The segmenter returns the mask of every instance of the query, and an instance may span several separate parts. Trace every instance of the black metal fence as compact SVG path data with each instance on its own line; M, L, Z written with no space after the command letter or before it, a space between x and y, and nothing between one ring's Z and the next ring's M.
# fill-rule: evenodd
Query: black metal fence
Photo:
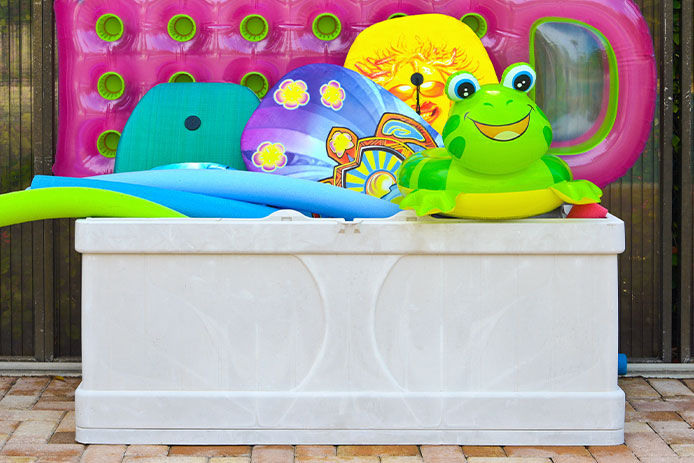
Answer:
M694 295L694 234L692 230L694 189L694 110L692 106L694 39L694 0L639 0L638 4L648 22L654 41L658 70L658 102L650 139L641 158L626 176L606 188L605 205L626 222L626 251L620 258L620 352L626 352L632 361L691 361L693 337L691 306ZM73 251L74 221L53 220L0 228L0 358L44 361L77 359L80 355L80 255ZM0 193L27 188L34 174L50 174L56 140L57 64L52 0L0 0Z
M694 331L691 326L694 321L692 314L692 303L694 299L694 270L694 243L693 219L694 209L692 205L694 198L694 56L694 0L682 0L681 9L681 20L676 23L675 37L679 43L675 62L676 70L679 74L679 98L675 100L678 106L676 115L679 145L676 155L676 175L675 179L677 188L675 197L677 206L676 213L677 256L675 282L675 320L679 321L676 332L680 340L681 356L683 361L691 362Z

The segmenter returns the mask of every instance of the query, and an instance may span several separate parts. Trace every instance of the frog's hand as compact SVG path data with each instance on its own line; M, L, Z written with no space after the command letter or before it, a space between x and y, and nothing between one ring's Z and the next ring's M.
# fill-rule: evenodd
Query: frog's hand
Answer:
M573 181L563 181L550 186L550 188L559 198L568 203L573 204L586 204L599 203L602 195L602 190L591 182L587 180L575 180Z
M453 191L420 189L413 191L403 198L399 205L403 209L413 209L418 216L437 213L447 213L452 211L456 205L456 198L458 193Z

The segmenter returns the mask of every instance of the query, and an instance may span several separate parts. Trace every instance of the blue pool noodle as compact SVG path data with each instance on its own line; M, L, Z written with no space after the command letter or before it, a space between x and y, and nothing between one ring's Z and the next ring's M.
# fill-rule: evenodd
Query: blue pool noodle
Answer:
M35 189L53 187L77 187L94 188L119 192L151 201L173 209L189 217L232 218L263 218L276 211L276 209L261 205L204 195L179 191L167 190L150 186L145 186L91 179L36 175L32 181L31 188Z
M619 352L618 357L618 375L626 375L627 373L627 355Z
M354 191L326 184L284 176L246 171L207 169L175 169L173 170L155 170L119 173L92 177L115 182L143 185L202 194L231 199L271 205L275 207L309 211L325 217L351 218L382 218L389 217L400 211L399 205Z

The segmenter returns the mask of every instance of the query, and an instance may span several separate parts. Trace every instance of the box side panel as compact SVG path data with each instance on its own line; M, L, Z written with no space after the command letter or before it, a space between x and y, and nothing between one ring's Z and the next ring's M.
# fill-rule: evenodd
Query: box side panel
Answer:
M614 256L494 256L242 255L121 255L85 255L83 323L85 390L277 391L329 392L346 391L422 392L429 391L595 392L616 390L616 260Z

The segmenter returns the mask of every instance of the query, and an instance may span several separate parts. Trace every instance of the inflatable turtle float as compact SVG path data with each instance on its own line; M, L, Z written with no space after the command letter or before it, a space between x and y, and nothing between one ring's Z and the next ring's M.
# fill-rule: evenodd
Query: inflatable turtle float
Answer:
M526 94L534 87L536 73L527 63L516 63L504 72L500 83L481 86L473 75L467 72L455 72L447 81L445 89L448 97L454 101L442 134L445 148L434 148L415 153L403 162L397 174L397 186L404 196L400 203L401 208L415 210L418 215L441 214L463 218L504 219L527 217L551 211L564 203L579 204L599 203L603 191L588 180L574 180L569 166L561 158L547 153L552 140L552 130L546 115Z

